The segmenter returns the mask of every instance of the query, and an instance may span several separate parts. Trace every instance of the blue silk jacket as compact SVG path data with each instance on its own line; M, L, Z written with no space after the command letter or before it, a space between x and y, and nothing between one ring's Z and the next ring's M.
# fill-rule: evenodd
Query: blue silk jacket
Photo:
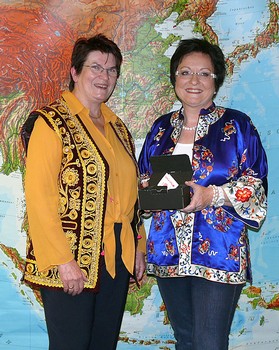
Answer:
M267 159L257 131L248 116L239 111L213 105L207 110L201 110L193 147L192 167L193 171L193 180L198 184L204 186L214 185L221 186L232 203L232 207L208 207L198 212L187 214L177 210L171 211L158 211L153 213L147 245L148 259L147 272L162 277L172 277L195 276L218 282L238 284L251 280L251 274L247 226L259 228L266 215L267 205ZM149 178L152 173L150 162L150 157L156 155L171 155L179 138L183 123L183 114L181 110L163 115L155 121L145 140L139 159L139 167L142 179Z

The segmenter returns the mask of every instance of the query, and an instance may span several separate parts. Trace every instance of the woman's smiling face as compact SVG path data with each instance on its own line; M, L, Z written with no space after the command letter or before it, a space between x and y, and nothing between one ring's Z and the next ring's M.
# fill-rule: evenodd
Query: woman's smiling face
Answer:
M110 53L109 54L98 51L91 51L88 55L80 74L77 74L73 67L71 71L73 78L75 82L75 86L73 92L82 103L89 102L84 105L95 103L101 103L107 101L114 89L117 81L117 76L113 76L109 75L107 69L116 68L116 61L114 55ZM105 70L97 72L90 68L90 66L97 65L103 68Z
M177 72L175 84L175 92L186 110L188 108L197 109L199 113L202 108L208 108L212 103L215 90L215 83L214 78L209 74L214 73L214 68L210 56L200 52L194 52L184 56L177 68ZM204 78L197 74L209 75ZM186 75L180 74L184 72L191 73Z

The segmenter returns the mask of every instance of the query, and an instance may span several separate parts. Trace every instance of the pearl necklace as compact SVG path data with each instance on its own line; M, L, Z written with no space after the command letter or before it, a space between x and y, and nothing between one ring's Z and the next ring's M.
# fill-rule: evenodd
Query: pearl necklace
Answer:
M197 127L198 126L188 127L184 125L182 125L183 130L188 131L194 131Z

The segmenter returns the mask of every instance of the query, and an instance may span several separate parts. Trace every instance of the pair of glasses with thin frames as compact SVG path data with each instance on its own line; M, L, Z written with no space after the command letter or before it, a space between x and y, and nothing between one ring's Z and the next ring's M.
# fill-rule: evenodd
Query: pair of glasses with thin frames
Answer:
M193 76L196 76L200 81L204 81L204 82L208 81L212 79L216 79L217 77L217 75L209 71L205 70L198 72L194 72L188 69L184 69L180 70L177 70L175 74L175 75L184 80L188 80L192 79Z
M116 67L106 68L105 68L98 64L94 64L90 65L84 65L84 67L86 67L90 68L91 72L95 75L100 75L105 71L108 75L110 77L116 78L118 75L118 71Z

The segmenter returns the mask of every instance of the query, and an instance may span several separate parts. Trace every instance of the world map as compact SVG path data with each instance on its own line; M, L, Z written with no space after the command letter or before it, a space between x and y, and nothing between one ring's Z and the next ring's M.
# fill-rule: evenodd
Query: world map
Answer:
M169 66L170 58L181 38L203 37L213 43L219 44L226 56L228 76L215 101L218 104L243 111L251 117L259 132L269 160L269 177L268 216L259 232L249 230L253 277L253 286L247 285L243 292L234 318L230 340L230 349L252 350L279 350L279 284L278 280L279 218L278 206L279 180L277 160L279 145L279 122L277 115L279 104L279 0L125 0L41 0L11 1L0 0L1 17L0 22L1 53L0 74L0 296L0 350L48 349L48 342L43 310L40 301L39 295L21 282L24 265L26 230L25 206L23 190L24 156L19 137L20 128L30 111L55 99L61 90L67 89L71 50L76 39L81 36L91 36L101 31L115 41L121 49L124 57L123 68L115 91L109 102L110 107L125 121L133 135L139 152L144 138L154 119L180 106L169 81ZM175 341L156 283L152 277L146 276L139 291L135 286L131 286L128 297L118 346L118 350L158 349L173 350Z

